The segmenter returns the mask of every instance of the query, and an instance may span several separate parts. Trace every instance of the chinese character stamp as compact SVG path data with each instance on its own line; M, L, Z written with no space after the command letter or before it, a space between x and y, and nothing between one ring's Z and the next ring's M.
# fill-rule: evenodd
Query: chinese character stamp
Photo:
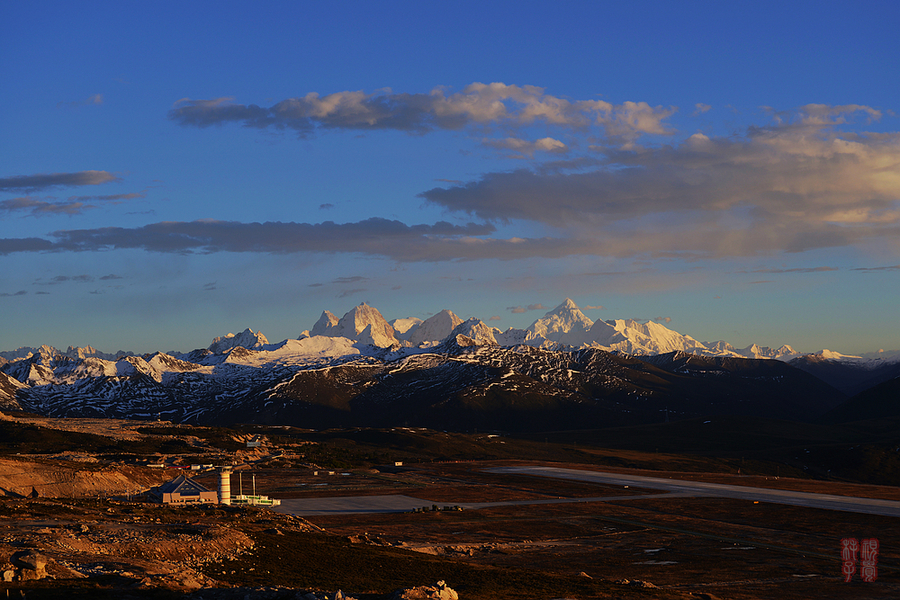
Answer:
M877 578L877 558L880 544L876 538L858 540L857 538L842 538L841 543L842 571L845 582L850 582L853 576L857 571L858 562L860 576L864 582L874 582Z

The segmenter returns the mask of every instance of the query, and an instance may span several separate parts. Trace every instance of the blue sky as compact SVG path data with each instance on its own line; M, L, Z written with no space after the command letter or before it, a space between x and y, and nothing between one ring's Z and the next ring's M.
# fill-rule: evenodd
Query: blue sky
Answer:
M503 328L524 327L569 296L593 319L656 319L700 340L856 353L899 349L900 234L900 46L895 42L900 10L895 2L553 2L481 2L432 5L420 2L246 3L3 3L0 7L0 140L0 308L5 316L0 347L92 345L105 351L187 350L208 345L212 337L251 326L274 341L299 335L326 309L340 315L364 300L388 317L428 316L444 308Z

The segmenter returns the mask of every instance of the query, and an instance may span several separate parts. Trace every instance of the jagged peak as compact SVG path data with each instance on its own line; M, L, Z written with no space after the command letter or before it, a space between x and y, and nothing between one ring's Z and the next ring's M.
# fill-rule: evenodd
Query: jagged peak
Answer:
M409 337L410 345L417 346L427 342L434 342L445 339L451 332L463 322L461 318L448 309L444 309L425 320L413 331Z
M382 348L396 347L400 345L393 328L376 308L370 306L363 302L346 313L335 326L329 329L327 335L334 337L344 337Z
M556 312L562 310L581 310L577 305L572 299L567 297L562 303L555 308L552 312Z
M472 340L475 345L498 345L491 328L482 321L474 317L457 325L451 332L448 338L454 338L461 335Z
M576 303L567 297L561 304L532 323L528 329L526 339L535 343L540 343L544 340L552 342L558 342L569 345L582 345L585 341L585 334L595 323L580 311Z
M310 336L323 335L329 335L329 331L336 326L339 320L334 314L327 310L324 310L319 318L310 331Z
M233 348L238 346L249 349L257 349L270 343L267 339L261 332L254 332L249 327L237 335L230 333L224 336L214 338L208 349L216 354L222 354Z

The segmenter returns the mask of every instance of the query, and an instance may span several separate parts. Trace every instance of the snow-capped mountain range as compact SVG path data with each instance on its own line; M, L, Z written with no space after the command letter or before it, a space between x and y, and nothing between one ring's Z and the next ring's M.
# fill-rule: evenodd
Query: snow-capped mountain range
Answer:
M513 427L541 427L552 421L559 427L583 426L582 418L601 424L637 421L652 422L668 410L683 418L709 413L767 414L780 419L822 414L854 392L900 375L900 355L875 361L824 353L800 356L787 345L775 350L754 345L739 350L724 342L704 343L653 322L643 323L633 320L592 321L568 298L526 329L495 329L476 318L464 320L446 309L427 319L399 319L389 323L378 310L363 303L339 318L326 309L310 330L276 344L251 329L214 338L208 347L185 353L105 354L91 347L60 350L47 346L0 353L0 407L55 416L157 417L199 423L253 422L294 423L317 427L375 423L428 423L431 427L452 419L460 429L469 426Z
M592 348L638 356L646 356L678 351L702 356L789 360L804 356L787 344L775 349L752 344L744 348L737 348L724 341L702 342L652 321L642 322L631 319L603 320L591 321L571 299L566 298L561 304L535 321L526 329L511 328L503 331L474 318L465 321L447 308L427 319L403 318L388 322L377 309L364 303L353 308L340 319L326 309L310 330L304 330L294 339L272 344L262 332L255 332L248 328L236 335L231 333L213 339L207 350L214 355L221 355L235 348L271 352L283 356L291 349L301 350L303 356L308 351L317 356L345 352L349 355L375 352L382 356L385 351L403 354L432 348L459 335L471 338L476 345L492 345L507 347L521 345L558 350ZM0 352L0 364L34 356L57 355L73 359L97 359L117 361L134 356L133 352L104 353L90 346L69 348L64 352L48 346ZM827 360L893 362L900 359L900 351L873 353L862 356L848 356L825 349L811 355ZM333 338L332 341L321 340L298 343L311 338ZM171 353L176 359L194 353Z

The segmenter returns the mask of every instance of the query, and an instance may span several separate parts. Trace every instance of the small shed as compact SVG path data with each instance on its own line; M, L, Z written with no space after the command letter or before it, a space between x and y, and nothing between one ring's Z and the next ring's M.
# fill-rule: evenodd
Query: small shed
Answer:
M218 503L218 495L216 491L212 491L183 474L180 475L168 482L152 490L153 495L157 497L163 504L193 504Z

